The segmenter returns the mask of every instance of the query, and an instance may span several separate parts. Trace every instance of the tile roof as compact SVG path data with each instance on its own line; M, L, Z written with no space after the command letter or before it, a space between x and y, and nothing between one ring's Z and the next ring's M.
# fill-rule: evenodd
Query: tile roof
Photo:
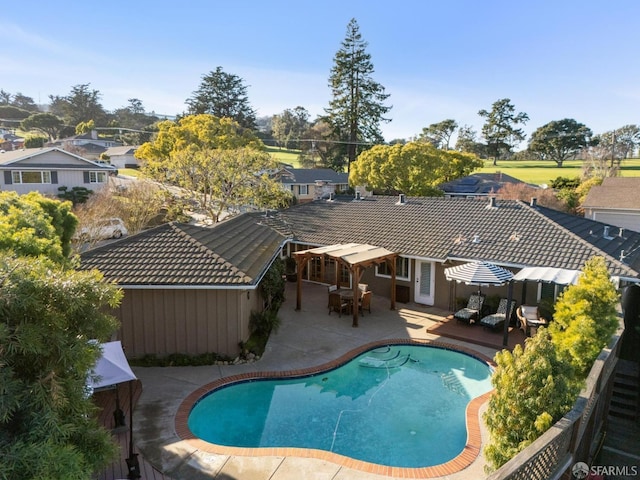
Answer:
M640 210L640 195L637 193L640 189L640 177L611 177L604 179L602 185L592 187L587 195L582 206L586 208L604 208L634 210Z
M227 220L213 227L203 227L181 224L168 224L81 254L82 268L99 268L108 279L127 285L255 285L286 239L315 246L343 243L364 243L379 246L404 255L435 260L482 260L513 267L536 266L581 269L587 260L597 255L605 257L611 275L637 279L640 271L640 233L624 230L621 235L612 226L610 237L603 237L605 224L519 201L495 201L494 205L484 199L425 197L406 197L405 204L399 204L397 197L375 196L356 201L349 198L300 204L266 217L261 213L247 213Z
M640 270L640 233L625 231L622 238L606 239L602 237L604 224L594 221L518 201L495 201L495 208L485 199L422 197L408 197L405 204L398 204L397 197L381 197L375 196L356 201L320 201L297 205L279 213L273 223L280 221L293 233L295 240L313 245L328 245L338 243L366 243L383 247L405 255L444 261L448 259L483 260L505 265L522 266L546 266L580 270L588 259L596 255L605 255L611 274L627 277L637 277ZM624 263L619 260L622 249L627 253Z
M251 213L236 217L212 227L204 227L176 223L166 224L152 229L88 251L81 255L81 269L99 269L107 279L123 285L194 285L256 286L285 240L285 236L260 223L262 214Z

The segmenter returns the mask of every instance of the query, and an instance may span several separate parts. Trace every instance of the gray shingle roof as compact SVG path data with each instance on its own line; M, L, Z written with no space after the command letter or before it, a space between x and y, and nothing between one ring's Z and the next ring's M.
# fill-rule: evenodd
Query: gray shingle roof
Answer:
M256 286L286 238L269 227L260 224L260 214L245 214L212 227L202 227L184 224L167 224L81 254L81 269L99 269L108 279L123 285L199 285Z
M605 208L635 210L640 210L640 195L637 194L640 189L640 177L610 177L604 179L602 185L592 187L587 195L582 206L586 208Z
M287 168L283 170L292 174L292 178L284 175L281 178L281 182L287 184L312 184L318 181L326 181L335 184L348 184L348 174L346 173L337 172L331 169L305 169Z
M500 173L477 173L448 182L443 183L438 186L439 189L450 195L485 195L496 192L507 183L518 184L523 182L516 178L499 172Z

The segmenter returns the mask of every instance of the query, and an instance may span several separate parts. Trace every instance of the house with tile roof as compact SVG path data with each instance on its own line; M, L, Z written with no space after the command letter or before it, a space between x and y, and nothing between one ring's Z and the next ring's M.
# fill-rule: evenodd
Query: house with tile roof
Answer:
M285 167L278 171L274 176L281 181L285 189L289 190L298 201L302 203L322 199L327 199L333 194L338 194L346 192L349 188L347 173L337 172L331 169L322 168L318 169L304 169Z
M604 257L610 272L622 284L640 281L640 233L624 230L615 235L605 235L608 225L525 202L459 198L371 196L357 199L346 197L303 203L267 216L263 213L246 213L211 227L167 224L81 254L81 269L97 268L110 280L118 283L125 292L124 299L116 314L122 322L120 337L130 355L215 352L233 355L238 352L238 342L248 339L248 321L252 310L262 310L259 283L272 262L295 251L336 244L357 243L379 246L399 254L396 264L396 299L400 302L415 302L451 310L456 297L466 297L478 287L447 282L443 270L453 265L474 260L488 261L516 272L526 267L549 267L579 271L592 256ZM391 296L389 267L385 263L366 269L362 279L376 295ZM313 259L303 268L303 280L329 284L335 280L335 264L320 266ZM518 303L536 303L542 296L540 285L515 284L514 297ZM491 287L491 294L506 295L506 287Z
M640 192L640 177L609 177L604 179L601 185L592 187L582 205L585 217L615 226L640 232Z
M75 187L85 187L91 190L98 190L108 183L108 176L117 172L113 167L95 162L58 148L34 148L0 152L0 190L11 190L21 194L36 191L49 196L57 196L60 187L66 186L69 190Z

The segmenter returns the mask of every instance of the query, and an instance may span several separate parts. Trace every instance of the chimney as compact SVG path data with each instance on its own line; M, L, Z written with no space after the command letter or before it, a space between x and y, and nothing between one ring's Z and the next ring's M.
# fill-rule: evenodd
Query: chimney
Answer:
M400 192L398 199L397 205L402 205L406 204L406 198L405 194L401 193Z
M534 208L537 207L537 199L536 197L532 197L530 202L530 206Z

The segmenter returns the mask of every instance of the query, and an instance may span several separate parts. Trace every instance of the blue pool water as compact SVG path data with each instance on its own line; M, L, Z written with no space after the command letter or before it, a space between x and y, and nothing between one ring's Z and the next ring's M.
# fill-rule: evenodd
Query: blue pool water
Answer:
M449 461L462 451L467 440L465 410L470 400L490 390L491 369L487 364L467 354L431 346L409 345L392 345L369 350L336 369L311 376L296 378L264 379L235 383L207 394L196 403L189 416L188 425L194 435L215 444L240 447L291 447L321 449L376 464L411 468L437 465Z

